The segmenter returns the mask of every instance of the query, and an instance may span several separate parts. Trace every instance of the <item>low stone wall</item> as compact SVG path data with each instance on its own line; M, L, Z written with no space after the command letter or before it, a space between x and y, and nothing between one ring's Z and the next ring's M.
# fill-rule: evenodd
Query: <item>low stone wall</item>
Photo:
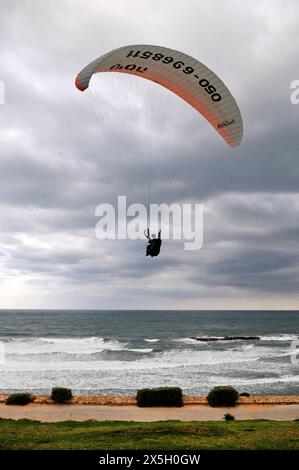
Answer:
M106 405L117 406L136 405L136 399L132 396L106 396L76 396L69 402L70 404L91 405ZM299 404L299 396L259 396L244 397L240 397L237 404L275 405L282 404ZM183 399L184 405L207 405L207 401L205 397L201 396L184 396ZM38 404L53 404L54 402L47 395L39 395L41 396L36 396L33 403ZM0 394L0 403L4 403L9 394Z
M256 396L253 395L249 397L240 397L237 402L237 404L259 404L263 405L266 404L272 405L281 404L299 404L299 396L260 396L256 395ZM184 396L184 404L193 404L206 405L207 401L205 397L201 396Z
M74 396L72 400L68 403L72 404L89 405L113 405L117 406L126 405L135 405L136 401L135 397L131 396L106 396ZM38 404L54 404L53 400L49 396L45 395L40 395L35 397L33 403ZM6 399L10 395L4 394L0 394L0 403L4 403Z

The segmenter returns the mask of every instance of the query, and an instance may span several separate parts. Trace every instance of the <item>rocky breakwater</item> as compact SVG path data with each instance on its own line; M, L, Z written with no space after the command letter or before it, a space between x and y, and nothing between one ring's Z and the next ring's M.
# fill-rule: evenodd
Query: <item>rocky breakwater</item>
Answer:
M247 341L252 341L261 340L260 336L231 336L215 337L211 336L201 337L191 336L190 338L195 340L198 341L206 342L221 341L234 341L239 340L244 341L249 340Z

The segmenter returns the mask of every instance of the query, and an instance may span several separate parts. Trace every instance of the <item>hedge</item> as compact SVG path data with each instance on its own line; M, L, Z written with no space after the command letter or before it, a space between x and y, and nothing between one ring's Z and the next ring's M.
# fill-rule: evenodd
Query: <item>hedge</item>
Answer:
M10 395L9 396L5 401L6 404L9 405L26 405L33 401L34 398L32 394L28 393L14 393Z
M137 405L140 407L153 407L157 406L175 407L179 407L183 406L183 398L182 389L178 387L161 387L159 388L147 388L138 390L136 398L137 400Z
M58 387L54 387L53 389L52 387L51 398L52 400L57 403L64 403L70 401L73 397L71 389Z
M238 391L232 387L230 386L219 386L215 387L211 390L206 398L210 406L214 407L221 406L235 406L237 400L238 400L239 396Z

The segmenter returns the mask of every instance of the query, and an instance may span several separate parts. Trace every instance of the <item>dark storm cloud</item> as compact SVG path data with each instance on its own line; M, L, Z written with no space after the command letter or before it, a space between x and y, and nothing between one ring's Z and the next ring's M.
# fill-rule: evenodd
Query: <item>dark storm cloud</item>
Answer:
M0 106L0 211L2 278L13 283L2 289L9 306L22 306L22 296L15 300L13 284L21 281L35 287L34 296L39 306L101 307L199 307L206 298L213 307L213 299L241 299L245 292L260 299L261 292L271 300L271 292L286 295L290 306L295 307L298 282L298 205L299 163L298 126L299 108L290 103L290 82L298 77L297 62L299 43L297 24L299 9L297 2L262 1L254 5L235 0L202 4L192 0L187 8L184 2L91 1L87 2L25 0L21 2L4 0L1 4L0 32L1 76L6 88L6 104ZM82 66L99 55L121 45L140 42L163 45L184 51L205 63L221 76L236 97L244 119L244 139L240 147L230 150L213 130L192 108L158 87L140 82L136 86L123 79L123 88L100 80L94 86L101 99L79 93L74 86L74 77ZM158 200L173 202L179 200L205 203L204 246L199 252L184 252L182 243L165 241L161 257L151 263L144 256L144 244L140 241L100 241L95 238L95 208L99 203L115 201L116 194L127 194L130 200L146 200L148 152L152 153L152 192ZM126 92L134 100L135 108L127 101Z
M292 276L298 266L298 257L295 257L290 251L286 250L279 253L273 249L259 249L236 250L232 251L227 248L226 254L216 261L210 263L208 267L205 271L205 274L213 278L210 282L214 284L223 284L230 285L231 283L240 285L242 284L250 289L256 287L261 290L265 287L263 281L261 284L261 276L268 276L267 288L274 292L277 288L277 285L271 285L272 279L272 275L274 276L287 274L287 270ZM293 285L291 289L294 289L298 279L294 279ZM234 278L234 283L231 282Z

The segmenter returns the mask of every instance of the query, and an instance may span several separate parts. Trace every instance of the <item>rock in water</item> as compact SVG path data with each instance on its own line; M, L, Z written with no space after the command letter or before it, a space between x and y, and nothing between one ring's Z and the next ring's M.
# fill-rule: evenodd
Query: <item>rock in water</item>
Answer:
M258 336L234 336L214 337L198 337L192 336L191 339L204 342L221 341L226 341L245 340L252 340L252 341L256 340L260 340L260 337Z

